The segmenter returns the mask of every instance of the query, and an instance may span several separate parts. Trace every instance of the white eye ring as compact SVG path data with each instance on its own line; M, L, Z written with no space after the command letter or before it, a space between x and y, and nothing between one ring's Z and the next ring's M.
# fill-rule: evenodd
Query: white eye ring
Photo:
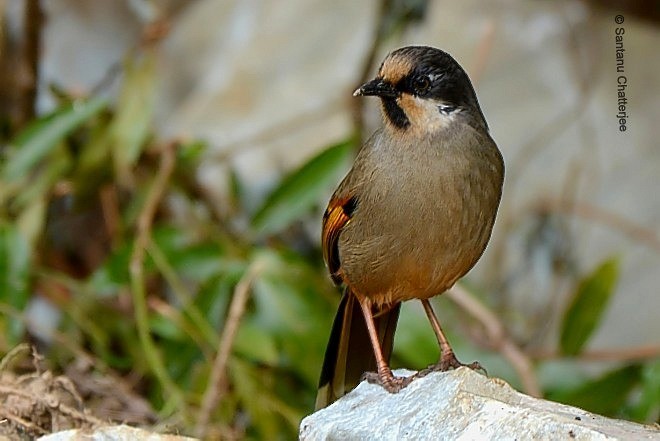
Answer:
M444 104L440 105L438 105L438 109L440 112L441 113L447 115L457 110L457 107L452 105Z

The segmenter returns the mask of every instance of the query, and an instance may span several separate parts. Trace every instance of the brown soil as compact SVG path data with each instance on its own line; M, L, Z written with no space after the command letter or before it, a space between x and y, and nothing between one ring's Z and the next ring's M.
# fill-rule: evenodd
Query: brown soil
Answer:
M11 440L30 440L42 435L72 428L92 428L107 424L112 421L137 425L147 425L155 423L155 415L145 400L133 393L121 378L110 375L102 376L89 364L74 361L67 369L66 375L55 375L51 371L42 369L42 358L28 344L23 344L10 351L0 362L0 441L4 437Z

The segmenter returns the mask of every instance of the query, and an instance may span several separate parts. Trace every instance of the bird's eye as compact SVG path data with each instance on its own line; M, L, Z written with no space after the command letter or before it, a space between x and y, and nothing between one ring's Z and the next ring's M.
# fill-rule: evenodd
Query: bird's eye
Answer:
M430 79L426 76L417 76L413 81L413 87L415 91L419 94L423 94L428 91L431 85L431 83Z

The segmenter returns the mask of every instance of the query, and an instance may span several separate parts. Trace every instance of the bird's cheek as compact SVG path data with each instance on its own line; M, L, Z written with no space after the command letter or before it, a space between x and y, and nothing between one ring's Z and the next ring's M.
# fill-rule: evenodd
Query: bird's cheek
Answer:
M417 102L417 98L411 95L407 94L402 94L397 100L397 102L408 118L414 125L416 121L417 122L424 120L424 111L423 107Z

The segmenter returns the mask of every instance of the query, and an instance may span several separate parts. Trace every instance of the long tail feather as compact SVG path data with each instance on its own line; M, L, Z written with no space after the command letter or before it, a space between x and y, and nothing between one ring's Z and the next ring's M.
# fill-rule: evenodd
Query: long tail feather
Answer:
M362 312L357 299L350 290L346 289L341 300L333 325L326 351L320 378L315 408L317 410L327 406L354 388L359 382L364 372L376 370L376 361ZM389 310L376 314L374 320L385 359L388 363L392 352L394 337L401 304L397 304Z

